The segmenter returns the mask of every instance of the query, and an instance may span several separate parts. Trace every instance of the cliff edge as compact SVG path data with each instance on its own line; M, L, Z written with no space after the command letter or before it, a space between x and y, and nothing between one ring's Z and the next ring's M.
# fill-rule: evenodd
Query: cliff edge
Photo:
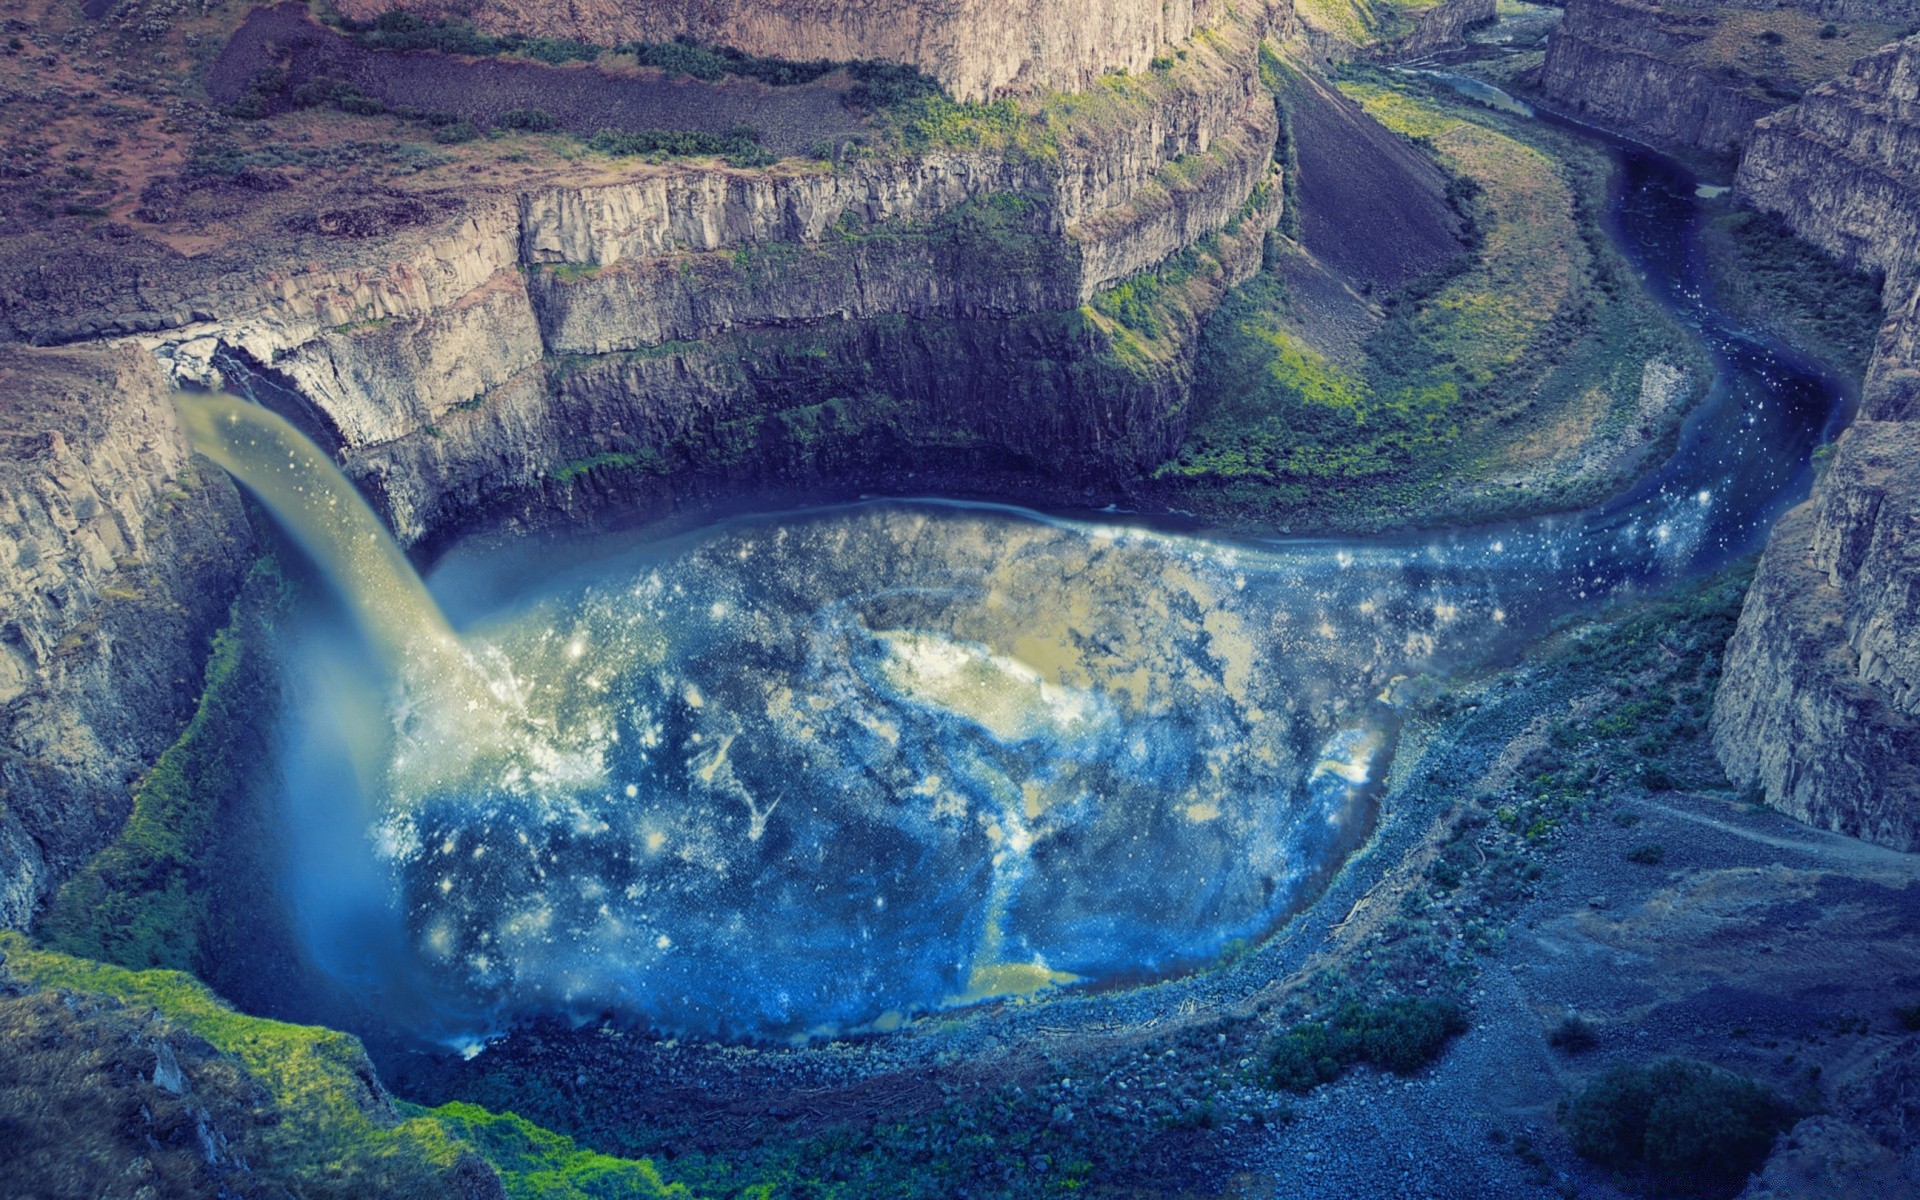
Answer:
M1733 781L1761 792L1769 804L1808 822L1907 851L1920 850L1920 149L1920 41L1920 36L1882 49L1858 62L1846 77L1816 89L1799 105L1760 122L1738 173L1736 190L1749 204L1783 215L1801 235L1856 266L1884 272L1888 315L1865 381L1860 411L1807 504L1782 519L1769 543L1729 652L1711 723L1715 748Z

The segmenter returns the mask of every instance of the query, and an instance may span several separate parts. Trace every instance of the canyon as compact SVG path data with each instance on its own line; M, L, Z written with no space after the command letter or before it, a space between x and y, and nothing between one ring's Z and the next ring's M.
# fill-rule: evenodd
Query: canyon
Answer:
M61 87L117 110L151 99L153 115L116 127L138 176L41 210L0 266L0 929L26 929L127 822L138 793L240 641L278 538L250 496L192 450L173 392L224 389L262 403L321 448L415 559L429 563L476 532L511 542L790 503L941 494L1077 509L1178 506L1161 477L1200 421L1203 341L1213 317L1272 279L1316 309L1313 350L1347 362L1412 289L1480 251L1473 187L1427 135L1380 120L1405 98L1368 67L1452 50L1496 9L1484 0L1355 13L1331 4L1041 0L523 5L489 0L459 11L411 0L398 8L498 35L578 41L597 57L558 67L575 91L640 83L715 115L778 93L795 113L832 111L820 140L776 130L755 160L716 151L617 153L511 132L499 110L431 113L356 88L300 109L285 42L348 38L294 6L200 19L142 81L112 66L78 82L80 35L23 49L42 76L11 99L69 120ZM1609 1055L1645 1020L1658 1046L1780 1075L1760 1046L1785 1008L1824 1004L1820 962L1882 1001L1916 977L1901 932L1885 958L1835 914L1859 908L1900 932L1920 817L1920 42L1912 0L1857 0L1784 8L1576 0L1524 83L1542 106L1731 172L1732 197L1882 284L1885 313L1849 430L1820 455L1811 497L1776 523L1748 587L1735 567L1656 611L1555 624L1522 664L1439 685L1423 674L1434 640L1386 628L1360 638L1351 709L1391 707L1394 812L1286 937L1194 941L1221 963L1186 978L1026 1005L987 988L949 1020L885 1017L859 1038L777 1051L637 1035L613 1021L533 1023L464 1056L384 1044L284 1024L259 1034L196 983L81 963L0 932L0 1000L134 1079L141 1102L180 1132L146 1169L186 1177L195 1121L209 1173L244 1187L245 1158L306 1135L274 1058L316 1059L341 1144L387 1146L344 1176L415 1194L502 1196L500 1144L557 1146L524 1116L579 1136L633 1195L666 1194L646 1155L698 1164L856 1122L854 1141L896 1138L868 1114L891 1104L933 1129L1016 1081L1021 1172L1084 1180L1059 1148L1108 1113L1185 1187L1183 1154L1228 1134L1316 1145L1327 1168L1235 1150L1235 1169L1351 1192L1407 1154L1398 1144L1357 1151L1325 1090L1282 1111L1252 1057L1343 1010L1316 989L1341 972L1442 1026L1435 1004L1472 995L1477 1027L1433 1078L1405 1083L1363 1066L1360 1086L1445 1151L1421 1170L1486 1173L1486 1196L1546 1186L1505 1126L1550 1110L1566 1069L1546 1060L1546 1025L1599 1011ZM1833 1111L1793 1127L1755 1189L1845 1160L1898 1195L1912 1138L1892 1127L1915 1057L1880 1045L1805 1054L1832 1067ZM769 57L911 64L944 92L862 108L849 67L790 92L740 78L714 84L631 66L608 46L676 42ZM1649 354L1617 395L1582 390L1587 434L1544 455L1541 474L1611 438L1617 467L1652 471L1700 384L1682 356ZM1115 629L1133 604L1176 615L1194 695L1216 696L1204 648L1238 645L1216 620L1259 575L1229 549L1206 577L1205 621L1179 553L1102 569ZM935 587L938 565L1014 561L1029 542L1064 562L1112 533L980 529L951 563L901 567L936 541L899 512L868 523L873 576ZM1429 572L1415 627L1528 616L1436 590L1455 532L1394 531L1406 561L1328 569L1355 590L1368 569ZM1644 704L1667 703L1704 738L1668 759L1623 748ZM886 679L905 696L947 658L886 632ZM718 539L686 590L721 620L734 542ZM197 118L154 81L188 61L225 89ZM1425 1091L1442 1081L1500 1097L1490 1150L1482 1114ZM86 140L62 133L35 154L84 186ZM1562 520L1501 476L1492 516ZM1794 963L1741 959L1751 929L1779 926ZM1606 589L1576 570L1534 592L1597 604ZM453 1095L495 1107L397 1105L378 1077L407 1097ZM609 912L586 879L574 915L583 929ZM1521 559L1519 525L1488 533L1492 555ZM1543 881L1539 855L1575 833L1583 841ZM1214 839L1222 805L1198 802L1185 819ZM1599 822L1576 791L1630 795ZM372 23L393 4L344 0L338 15ZM1566 212L1595 223L1596 192L1565 191ZM739 662L765 650L765 623L739 632ZM1636 423L1625 440L1594 414L1612 403ZM271 121L234 118L249 97L267 97ZM1288 625L1288 655L1328 653ZM515 853L504 823L478 844ZM176 1091L174 1060L205 1085ZM1447 147L1490 136L1468 121ZM815 534L823 562L846 537Z

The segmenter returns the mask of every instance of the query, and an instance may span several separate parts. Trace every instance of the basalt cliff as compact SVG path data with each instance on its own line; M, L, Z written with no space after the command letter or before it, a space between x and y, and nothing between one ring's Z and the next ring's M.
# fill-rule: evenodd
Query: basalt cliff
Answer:
M1218 0L1124 0L1087 7L1072 0L1018 0L1013 5L976 0L882 0L878 3L847 4L840 0L814 0L774 5L737 0L636 3L631 0L597 0L560 6L485 0L467 13L478 27L493 32L576 38L607 45L631 41L667 42L679 38L789 59L886 60L912 64L937 77L960 99L985 99L1012 92L1081 91L1115 67L1143 73L1162 50L1216 24L1227 7ZM350 0L339 7L346 16L370 19L397 8L435 15L448 7L433 0L395 5L383 0Z
M1732 779L1803 820L1904 850L1920 849L1920 473L1914 469L1920 450L1920 38L1911 38L1864 58L1844 78L1815 89L1798 105L1758 123L1735 184L1745 201L1784 216L1800 234L1849 262L1884 274L1888 316L1864 385L1860 409L1811 500L1782 519L1769 545L1733 641L1713 717L1714 743Z
M1739 155L1756 120L1798 100L1811 87L1842 72L1851 59L1920 22L1920 6L1909 0L1861 0L1846 3L1718 4L1689 0L1570 0L1563 21L1553 33L1536 81L1543 97L1554 106L1603 127L1669 149L1730 159Z

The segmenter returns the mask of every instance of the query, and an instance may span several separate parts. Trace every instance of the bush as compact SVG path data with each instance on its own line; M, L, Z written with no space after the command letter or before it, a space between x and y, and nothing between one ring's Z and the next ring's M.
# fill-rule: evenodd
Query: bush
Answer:
M557 123L556 119L542 108L511 109L500 116L496 123L500 128L528 132L541 132L553 129Z
M1599 1043L1594 1025L1577 1015L1568 1015L1548 1035L1549 1044L1569 1054L1578 1054L1592 1049Z
M1584 1157L1622 1171L1651 1175L1663 1193L1731 1193L1763 1162L1776 1135L1790 1125L1792 1114L1768 1089L1745 1076L1677 1057L1646 1066L1618 1066L1587 1086L1570 1105L1563 1120L1574 1149Z
M851 64L848 69L856 84L846 96L847 103L869 110L876 110L914 101L945 97L945 93L937 81L911 66L885 62L864 61Z
M1349 1066L1363 1061L1403 1075L1418 1070L1438 1056L1449 1039L1467 1028L1463 1011L1449 1000L1409 998L1372 1005L1349 1003L1341 1006L1328 1022L1302 1022L1289 1029L1278 1041L1269 1059L1269 1080L1273 1086L1300 1093L1335 1079Z
M1664 859L1664 847L1657 843L1648 843L1637 848L1630 852L1627 857L1631 861L1639 864L1651 866L1660 864Z
M722 156L736 166L758 166L773 161L772 156L760 145L756 131L742 127L723 134L700 131L647 130L631 131L602 129L587 141L588 148L596 152L618 157L641 155L677 156Z
M480 130L470 121L461 119L437 127L432 135L435 142L442 144L458 144L476 140L480 135Z

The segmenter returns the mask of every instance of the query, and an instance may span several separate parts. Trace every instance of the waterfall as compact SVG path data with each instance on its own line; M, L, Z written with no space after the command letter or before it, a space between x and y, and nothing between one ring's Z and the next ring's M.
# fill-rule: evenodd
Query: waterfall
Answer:
M397 694L392 701L394 741L388 762L363 764L387 775L387 801L401 807L410 799L467 786L482 757L495 756L520 740L524 704L511 670L463 646L416 572L375 513L326 454L285 419L260 405L223 393L181 393L175 399L192 447L245 485L320 568L390 672Z

